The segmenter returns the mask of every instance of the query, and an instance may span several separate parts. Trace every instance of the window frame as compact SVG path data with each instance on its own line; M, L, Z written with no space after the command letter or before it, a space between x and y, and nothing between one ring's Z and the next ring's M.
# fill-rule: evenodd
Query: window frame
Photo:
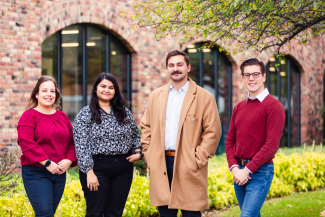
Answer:
M86 47L87 39L87 26L91 26L97 29L102 32L105 36L105 56L106 72L109 73L111 56L110 49L111 38L113 38L124 48L127 53L127 92L126 105L131 112L132 110L132 64L132 54L123 43L121 43L119 39L112 35L109 31L104 29L97 25L88 23L77 23L79 24L74 24L66 27L70 27L75 25L82 26L82 55L81 53L82 59L82 67L83 89L83 96L82 107L87 106L87 69L88 71L87 62L87 45ZM60 29L62 30L57 31L57 49L58 53L57 58L58 65L57 70L57 76L58 87L62 93L62 56L62 31L65 29ZM62 100L60 100L60 105L62 110ZM53 35L49 36L50 37Z
M283 88L288 88L287 94L288 104L288 111L292 112L291 111L291 97L292 93L291 86L291 63L295 64L296 65L297 73L297 78L296 82L300 85L297 85L297 112L298 110L297 119L298 124L297 128L298 132L297 133L297 137L298 144L297 142L297 147L301 147L301 71L298 66L298 65L294 63L292 59L290 57L286 57L285 60L287 63L288 78L287 81L287 87L282 87ZM281 103L281 79L280 71L282 71L278 68L280 63L278 58L276 58L276 63L278 66L276 67L277 79L277 91L278 99ZM288 142L287 147L290 148L291 146L291 123L292 125L291 115L287 115L286 120L288 124L288 136ZM270 62L269 60L266 66L266 82L268 90L270 90L271 83L270 74L269 67L270 69Z
M218 77L219 79L218 72L218 61L220 56L218 55L223 55L225 60L227 61L227 66L228 86L228 108L228 117L229 123L231 122L232 112L233 112L232 103L232 95L233 97L232 88L233 90L232 83L232 78L233 80L232 71L232 64L229 60L225 54L219 51L218 47L213 47L212 49L211 47L211 52L214 52L214 59L213 57L214 65L214 69L213 67L214 73L215 94L215 98L217 105L218 103L219 94L218 92L219 88ZM198 48L199 56L199 74L198 79L199 77L198 85L203 88L204 64L208 64L203 62L204 58L204 53L202 49L203 48ZM218 155L224 153L219 151L219 145L218 147L215 154ZM190 48L186 48L184 51L187 55L189 54L188 49ZM195 45L201 46L205 43L195 43Z

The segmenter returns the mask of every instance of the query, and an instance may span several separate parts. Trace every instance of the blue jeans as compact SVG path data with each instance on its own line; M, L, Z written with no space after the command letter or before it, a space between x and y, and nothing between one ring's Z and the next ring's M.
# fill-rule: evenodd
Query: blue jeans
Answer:
M62 197L65 185L66 179L66 173L59 175L54 174L50 173L47 169L35 166L27 165L22 165L22 176L25 189L29 200L34 210L36 217L53 217L57 208Z
M274 173L274 163L267 163L260 167L254 174L250 174L251 179L244 185L240 186L235 183L234 184L235 193L241 210L241 214L240 217L261 217L260 211L266 198L272 182ZM242 169L246 166L239 165L240 169Z

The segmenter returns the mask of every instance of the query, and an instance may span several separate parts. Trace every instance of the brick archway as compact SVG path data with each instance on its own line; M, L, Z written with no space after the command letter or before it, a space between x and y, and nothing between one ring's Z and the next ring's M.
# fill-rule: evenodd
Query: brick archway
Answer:
M119 16L119 11L115 7L117 3L113 4L102 1L94 0L72 0L58 3L44 12L35 20L35 24L38 31L39 41L41 43L47 38L59 30L74 24L83 23L90 23L99 25L111 32L114 35L133 53L137 53L140 39L137 36L137 30L132 30L132 28L126 21L126 20Z

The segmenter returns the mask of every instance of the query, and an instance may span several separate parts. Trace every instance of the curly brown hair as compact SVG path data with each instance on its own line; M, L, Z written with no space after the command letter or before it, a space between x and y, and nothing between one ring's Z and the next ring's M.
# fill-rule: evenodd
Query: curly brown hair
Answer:
M51 76L42 75L38 80L34 88L28 101L28 105L26 109L28 110L29 109L37 107L38 103L38 99L36 98L36 94L39 93L39 88L41 84L48 81L52 81L54 83L55 87L55 92L56 96L54 104L53 103L52 107L57 110L61 109L61 107L59 103L61 98L61 93L58 87L56 80Z

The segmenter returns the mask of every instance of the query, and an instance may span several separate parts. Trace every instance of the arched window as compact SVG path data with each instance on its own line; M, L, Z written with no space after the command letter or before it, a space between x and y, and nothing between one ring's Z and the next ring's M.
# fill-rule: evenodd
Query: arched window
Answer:
M218 48L208 48L202 49L202 43L196 43L198 44L188 45L185 51L188 55L190 59L190 62L192 67L189 76L199 85L207 90L214 95L217 103L222 126L222 134L216 154L220 154L225 152L225 143L230 123L231 116L232 112L232 71L231 64L224 54L220 52Z
M42 75L53 75L57 80L63 95L61 103L62 109L68 116L72 122L81 108L89 103L93 84L96 78L100 73L105 71L113 74L117 79L120 88L129 108L131 107L131 53L113 36L109 32L94 25L88 24L76 24L63 29L57 32L45 40L42 45Z
M286 116L286 120L280 144L280 147L287 147L300 146L301 142L300 139L301 135L300 128L301 130L300 123L300 72L298 67L290 57L283 58L281 60L271 57L268 64L266 68L267 72L267 77L266 81L269 92L275 97L280 100L285 110Z

